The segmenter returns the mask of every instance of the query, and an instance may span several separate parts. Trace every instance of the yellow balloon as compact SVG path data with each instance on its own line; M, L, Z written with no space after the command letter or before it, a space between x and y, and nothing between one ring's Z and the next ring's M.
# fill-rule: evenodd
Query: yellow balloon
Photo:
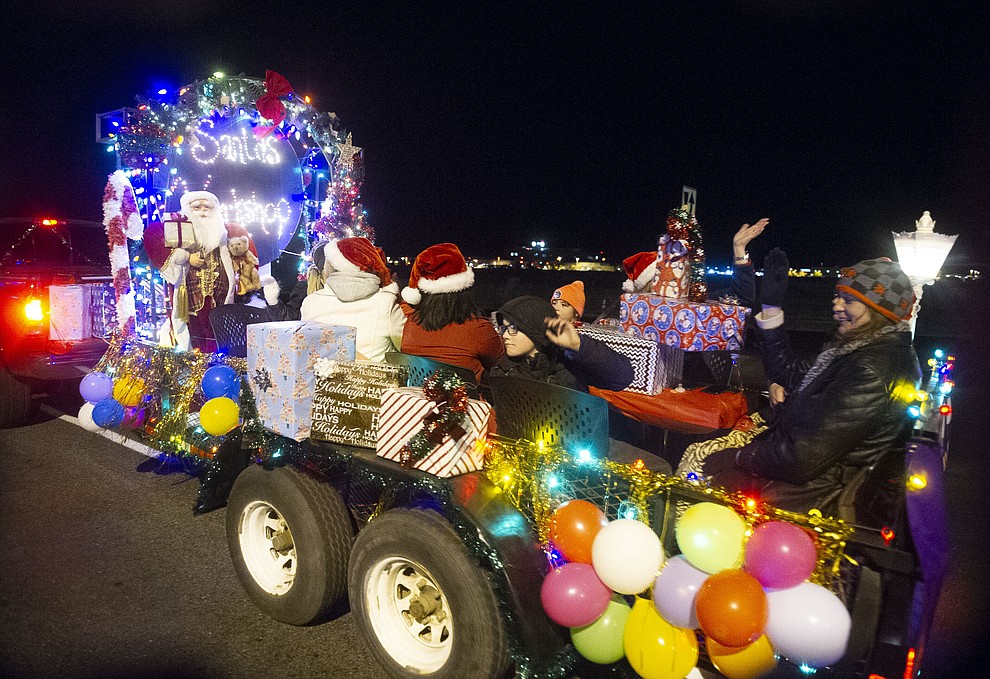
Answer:
M644 679L683 679L696 666L699 652L695 631L672 626L660 616L651 600L637 597L624 630L624 649L627 660L638 675Z
M729 507L709 502L694 504L686 510L677 522L675 531L677 544L685 557L695 568L710 573L715 573L725 569L738 567L742 561L745 524L740 516Z
M224 435L237 426L239 417L239 409L237 404L228 397L218 397L209 400L203 405L200 411L200 425L206 433L216 436Z
M716 669L728 679L760 679L775 669L778 663L773 648L766 636L762 635L758 640L749 645L739 648L723 646L710 638L706 639L706 645L709 656Z
M120 378L115 381L113 389L113 398L126 407L132 407L138 405L142 400L146 386L145 381L139 377L128 376Z

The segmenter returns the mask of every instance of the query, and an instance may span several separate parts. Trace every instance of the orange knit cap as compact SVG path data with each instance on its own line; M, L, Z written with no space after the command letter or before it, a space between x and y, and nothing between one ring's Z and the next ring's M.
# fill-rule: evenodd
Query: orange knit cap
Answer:
M571 305L576 311L579 318L583 316L586 299L584 289L584 285L582 281L574 281L555 290L550 301L561 299Z

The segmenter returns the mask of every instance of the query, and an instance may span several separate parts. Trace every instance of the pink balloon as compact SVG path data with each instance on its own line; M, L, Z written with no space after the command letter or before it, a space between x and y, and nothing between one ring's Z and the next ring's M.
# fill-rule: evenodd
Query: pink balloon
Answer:
M655 582L653 590L653 600L660 615L673 626L687 628L695 628L699 626L695 609L695 600L699 590L709 574L692 566L682 554L668 560Z
M602 583L590 564L578 563L569 563L553 570L545 577L541 590L541 599L545 612L554 622L567 627L579 627L591 624L605 611L612 596L612 590Z
M745 553L744 569L758 580L763 587L774 590L791 588L805 581L811 574L817 562L817 555L814 542L810 535L798 526L785 522L775 521L760 525L755 529L746 546Z

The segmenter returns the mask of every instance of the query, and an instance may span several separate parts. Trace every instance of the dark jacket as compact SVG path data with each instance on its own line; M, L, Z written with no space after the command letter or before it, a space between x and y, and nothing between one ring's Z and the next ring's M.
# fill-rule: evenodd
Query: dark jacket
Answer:
M786 331L779 327L761 331L763 359L768 378L782 385L791 392L782 406L776 409L770 428L741 449L737 457L737 466L742 471L759 478L755 483L763 499L780 508L804 512L817 507L825 515L834 515L841 491L859 469L877 462L888 453L900 454L913 426L906 412L908 404L893 395L895 388L904 382L917 387L922 376L909 332L892 332L881 336L874 342L833 360L823 372L802 390L796 391L809 367L806 362L798 360L791 350ZM717 474L713 482L719 484L724 482Z
M489 369L488 376L511 375L550 383L573 389L585 391L591 386L607 390L619 391L626 388L634 378L633 369L628 359L601 342L581 334L579 351L562 350L555 346L540 351L535 356L514 359L504 355Z
M268 320L272 322L277 321L287 321L300 320L301 314L300 310L303 301L307 295L307 280L300 280L294 285L289 294L288 298L285 302L280 298L278 302L274 305L267 305Z

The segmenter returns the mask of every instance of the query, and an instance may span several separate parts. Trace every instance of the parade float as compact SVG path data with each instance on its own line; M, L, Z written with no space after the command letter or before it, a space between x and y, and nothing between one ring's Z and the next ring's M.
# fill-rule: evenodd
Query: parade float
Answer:
M682 479L609 460L601 446L568 434L566 393L540 435L514 439L496 434L493 405L469 396L469 384L441 366L416 380L406 365L355 362L355 329L309 322L256 323L246 327L246 356L179 348L174 341L175 285L163 279L142 241L148 231L182 224L181 195L208 190L219 198L224 220L242 227L252 240L260 268L279 259L295 237L299 263L316 240L371 234L360 206L361 155L333 114L320 113L276 73L261 79L216 75L180 89L169 98L99 116L120 169L111 176L103 199L118 323L104 358L81 383L83 427L140 438L166 459L182 460L203 477L197 513L227 505L227 539L235 569L251 601L273 619L296 625L318 622L346 595L367 648L388 674L398 677L567 677L583 662L604 666L617 675L679 679L701 668L732 679L802 675L915 677L944 569L941 484L950 401L952 357L933 358L927 388L901 396L913 404L917 435L908 446L903 510L881 526L857 524L853 496L845 518L783 511L753 498L710 487L699 477ZM637 389L649 396L674 386L678 351L739 349L744 308L708 300L701 273L704 254L693 211L673 210L658 247L652 294L627 294L618 324L628 331L604 338L646 368Z

